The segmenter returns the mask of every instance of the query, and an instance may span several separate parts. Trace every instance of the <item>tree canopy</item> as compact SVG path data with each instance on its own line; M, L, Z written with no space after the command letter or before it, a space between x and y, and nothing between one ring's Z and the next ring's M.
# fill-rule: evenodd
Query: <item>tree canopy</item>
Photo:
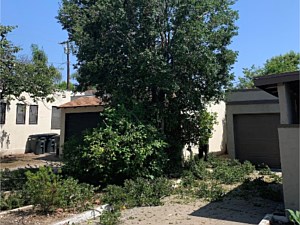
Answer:
M291 72L296 71L300 69L300 54L293 51L291 51L287 53L282 55L272 57L272 58L267 60L264 64L263 67L258 67L254 65L253 65L249 68L245 68L243 69L244 77L239 77L239 82L236 88L241 89L255 88L254 87L253 78L259 76L282 73L287 72Z
M13 45L13 43L7 39L7 34L15 28L11 26L4 26L0 25L0 33L1 37L0 42L0 88L2 91L1 98L22 98L22 92L26 92L35 99L44 98L53 93L55 89L55 81L59 80L61 76L59 71L52 65L48 66L48 58L43 50L39 49L37 45L31 45L32 54L31 58L18 58L17 54L20 50L20 48Z
M182 147L186 143L199 143L199 125L200 113L209 102L216 102L220 100L233 77L230 70L236 58L236 52L229 49L232 37L237 34L237 28L234 24L239 15L231 7L235 1L231 0L138 0L95 0L91 1L77 0L63 0L57 17L64 29L68 31L70 39L77 46L78 76L79 88L85 89L91 86L95 86L100 96L110 94L112 104L122 102L128 110L136 110L136 114L139 119L153 124L167 135L170 146Z

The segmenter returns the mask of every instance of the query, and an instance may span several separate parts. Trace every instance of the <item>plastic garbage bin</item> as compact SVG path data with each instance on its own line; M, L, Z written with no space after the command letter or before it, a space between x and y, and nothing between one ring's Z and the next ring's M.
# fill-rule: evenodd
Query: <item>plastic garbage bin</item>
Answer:
M49 133L42 135L47 139L46 143L46 147L45 152L48 153L55 152L55 145L53 137L57 135L56 133Z
M52 137L54 146L53 145L54 149L54 153L55 151L57 156L59 155L60 139L60 135L56 135Z
M39 137L37 142L36 145L35 154L44 154L45 152L47 138L42 136L43 137Z
M39 136L40 135L30 135L28 138L28 144L29 152L35 152L36 150L36 146Z

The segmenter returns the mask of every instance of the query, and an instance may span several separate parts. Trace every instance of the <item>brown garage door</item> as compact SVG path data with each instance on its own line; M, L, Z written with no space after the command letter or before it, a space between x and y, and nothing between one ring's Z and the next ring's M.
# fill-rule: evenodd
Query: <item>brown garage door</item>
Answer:
M234 126L235 146L236 158L242 161L248 160L255 164L260 164L264 163L273 168L281 168L280 161L280 156L278 136L278 131L277 129L280 123L280 114L244 114L242 115L234 115Z
M90 112L88 113L70 113L66 114L65 127L65 141L69 140L72 136L81 137L83 131L88 130L86 129L96 128L100 121L100 117L99 112Z

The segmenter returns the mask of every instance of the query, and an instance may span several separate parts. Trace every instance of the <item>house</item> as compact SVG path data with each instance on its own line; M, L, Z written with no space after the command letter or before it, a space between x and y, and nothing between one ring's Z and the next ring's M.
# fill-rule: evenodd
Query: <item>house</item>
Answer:
M54 102L49 102L42 100L35 101L26 93L22 93L26 100L22 101L14 100L9 101L3 100L0 101L0 156L11 154L20 154L25 153L28 148L28 139L30 135L51 133L56 134L60 134L60 111L55 107L57 106L70 101L71 97L71 92L58 92L53 94Z
M265 164L272 168L281 169L280 157L279 142L277 129L280 123L280 115L279 102L277 97L258 89L245 89L243 90L235 90L227 94L226 105L227 142L227 150L230 158L242 161L248 160L255 164Z
M300 163L299 144L299 78L300 72L298 71L285 73L270 75L255 78L254 81L255 86L274 96L279 98L280 118L280 124L278 128L280 155L283 179L283 186L285 209L300 210L300 188L299 184L300 174L299 161Z

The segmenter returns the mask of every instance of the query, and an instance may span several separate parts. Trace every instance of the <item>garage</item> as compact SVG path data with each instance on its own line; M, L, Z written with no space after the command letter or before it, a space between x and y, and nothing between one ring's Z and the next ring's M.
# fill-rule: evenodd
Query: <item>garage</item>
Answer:
M278 133L278 127L280 123L280 113L266 113L264 114L247 114L233 115L234 130L235 154L236 158L242 161L248 160L255 164L267 164L271 168L280 168L280 155Z
M66 141L70 139L70 138L74 136L77 137L81 137L82 133L83 132L88 129L95 128L96 128L100 121L100 117L99 112L88 112L84 113L67 113L65 116L65 139Z

